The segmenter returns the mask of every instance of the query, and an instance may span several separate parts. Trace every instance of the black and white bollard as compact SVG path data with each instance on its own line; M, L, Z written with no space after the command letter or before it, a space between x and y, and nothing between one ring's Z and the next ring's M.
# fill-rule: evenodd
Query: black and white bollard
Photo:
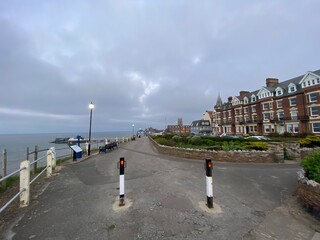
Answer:
M209 208L213 208L213 188L212 171L212 163L211 159L206 159L205 161L206 179L206 184L207 202L207 207Z
M124 181L124 171L126 163L124 159L124 157L121 157L119 162L120 176L119 181L120 179L119 184L120 199L119 206L123 206L125 205L124 200L125 202L125 190L124 186L125 188Z

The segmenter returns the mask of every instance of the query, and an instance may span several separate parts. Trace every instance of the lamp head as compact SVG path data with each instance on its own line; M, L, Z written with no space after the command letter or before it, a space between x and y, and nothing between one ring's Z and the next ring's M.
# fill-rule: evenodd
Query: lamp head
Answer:
M89 109L93 109L95 107L93 103L91 102L89 105Z

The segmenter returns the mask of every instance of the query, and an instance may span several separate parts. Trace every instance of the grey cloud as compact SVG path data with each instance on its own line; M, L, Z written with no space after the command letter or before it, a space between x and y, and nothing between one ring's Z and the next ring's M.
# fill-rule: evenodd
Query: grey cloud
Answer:
M309 71L319 69L317 57L320 51L318 30L319 24L317 10L320 6L318 1L209 1L62 1L25 1L0 2L0 78L2 92L0 108L43 113L40 123L36 116L25 115L24 119L4 112L0 112L1 122L0 132L66 131L67 129L86 131L88 123L88 105L91 100L97 105L94 111L94 130L98 131L127 129L134 122L143 127L151 126L163 128L164 122L173 123L179 117L183 117L185 123L201 118L204 111L212 109L219 91L224 100L231 95L237 95L240 90L255 90L261 87L267 77L278 77L282 81ZM66 119L52 118L50 114L71 117ZM134 81L133 75L140 76Z

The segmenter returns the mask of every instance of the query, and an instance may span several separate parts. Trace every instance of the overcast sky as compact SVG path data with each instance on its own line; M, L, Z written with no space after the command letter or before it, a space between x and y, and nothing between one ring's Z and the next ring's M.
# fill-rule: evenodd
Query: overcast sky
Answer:
M0 5L0 134L15 133L77 132L89 131L89 102L94 103L92 132L126 130L131 131L133 123L138 128L154 127L162 130L166 124L175 124L178 118L182 116L184 124L189 124L194 120L201 119L204 112L213 109L219 92L224 102L230 96L238 95L241 90L255 91L265 85L265 78L275 77L283 81L320 68L320 0L240 0L180 0L163 0L159 1L143 0L86 0L1 0Z

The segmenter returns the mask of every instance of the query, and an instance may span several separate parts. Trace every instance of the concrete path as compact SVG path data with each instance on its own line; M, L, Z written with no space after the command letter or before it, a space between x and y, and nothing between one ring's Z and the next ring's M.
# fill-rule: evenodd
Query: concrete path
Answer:
M297 202L295 196L297 164L269 165L230 164L214 163L214 196L215 208L209 211L205 205L206 198L204 161L181 159L158 154L147 138L140 138L135 141L123 144L117 150L104 154L93 156L88 160L64 166L55 176L47 180L24 214L11 225L3 235L3 239L46 239L50 240L89 239L241 239L296 239L306 240L317 239L317 232L320 232L320 223L304 211ZM118 207L119 171L116 166L121 156L128 162L125 171L126 206Z

